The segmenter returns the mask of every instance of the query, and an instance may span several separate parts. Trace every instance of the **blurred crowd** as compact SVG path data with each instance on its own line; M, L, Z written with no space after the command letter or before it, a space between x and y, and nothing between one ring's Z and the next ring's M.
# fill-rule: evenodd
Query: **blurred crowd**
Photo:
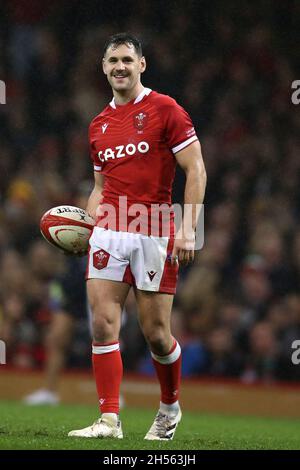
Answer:
M173 330L183 349L183 376L235 377L245 382L300 379L300 366L292 363L292 342L300 336L300 110L291 101L291 84L295 80L299 57L296 36L300 29L300 3L295 1L160 1L119 2L54 0L50 2L11 0L0 5L0 79L6 82L7 105L0 105L0 336L7 344L8 364L24 367L44 367L48 324L57 308L68 309L68 297L82 280L80 271L69 270L69 259L42 239L39 230L39 219L48 208L63 204L80 205L79 197L85 198L93 184L93 171L88 149L87 131L90 120L111 100L111 91L100 68L104 42L109 35L121 31L129 31L141 37L148 66L143 78L143 85L174 97L191 115L201 142L208 178L205 206L205 243L203 249L197 252L194 266L182 269L173 311ZM137 324L134 297L130 294L124 314L122 333L122 351L126 370L149 374L153 373L151 361ZM67 366L90 367L90 333L84 300L77 303L77 327L69 350ZM182 202L184 183L183 173L178 170L174 193L174 202ZM61 276L72 280L62 294Z

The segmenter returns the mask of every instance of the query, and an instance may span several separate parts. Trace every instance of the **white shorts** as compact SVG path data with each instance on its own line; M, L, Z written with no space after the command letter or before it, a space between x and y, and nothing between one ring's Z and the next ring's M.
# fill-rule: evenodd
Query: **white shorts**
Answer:
M135 285L138 289L147 291L162 292L173 294L176 292L176 286L178 275L178 265L171 264L171 255L174 242L174 238L147 236L141 234L124 232L118 232L95 226L89 242L89 252L86 279L104 279L125 282L131 285Z

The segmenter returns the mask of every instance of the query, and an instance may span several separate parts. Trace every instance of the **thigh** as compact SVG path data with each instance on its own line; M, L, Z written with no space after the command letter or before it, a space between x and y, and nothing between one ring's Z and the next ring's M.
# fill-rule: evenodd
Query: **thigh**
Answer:
M148 331L153 328L164 328L168 333L170 330L170 323L173 300L174 296L170 294L163 293L157 292L151 292L135 289L135 293L138 307L138 314L140 325L144 332Z
M98 279L89 279L87 282L87 293L89 305L93 316L103 316L109 321L120 321L121 312L122 312L126 298L130 289L130 285L126 283L108 280Z

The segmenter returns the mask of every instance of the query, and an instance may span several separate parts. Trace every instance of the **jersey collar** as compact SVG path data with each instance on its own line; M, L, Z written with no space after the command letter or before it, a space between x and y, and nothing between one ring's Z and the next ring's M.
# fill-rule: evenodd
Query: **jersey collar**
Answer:
M137 97L134 101L133 104L136 104L140 102L144 97L149 95L152 90L149 88L144 87L142 91ZM115 98L113 98L111 102L108 104L114 109L116 109Z

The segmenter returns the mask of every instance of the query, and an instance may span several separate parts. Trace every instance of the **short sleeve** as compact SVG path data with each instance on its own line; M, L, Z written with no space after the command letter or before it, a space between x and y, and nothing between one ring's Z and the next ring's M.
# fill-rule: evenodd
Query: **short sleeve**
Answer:
M102 167L99 160L97 153L93 146L93 144L90 144L90 156L93 163L94 171L96 172L100 172L102 171Z
M101 172L102 170L102 166L97 154L94 144L92 136L92 125L91 123L89 130L89 143L90 153L90 157L93 163L93 167L95 172Z
M163 111L165 116L166 134L167 144L171 150L174 154L183 149L198 139L191 119L187 112L179 105L175 101L164 107Z

